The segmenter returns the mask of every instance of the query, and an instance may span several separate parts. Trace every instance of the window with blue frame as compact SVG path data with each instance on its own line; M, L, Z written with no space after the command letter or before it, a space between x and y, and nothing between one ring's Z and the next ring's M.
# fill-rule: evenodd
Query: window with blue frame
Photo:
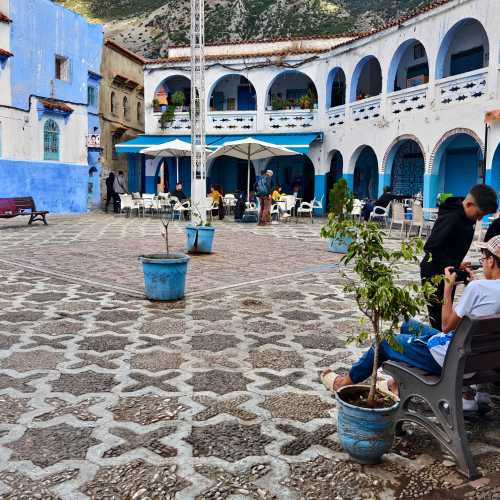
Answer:
M51 120L47 120L44 126L44 160L48 160L59 161L60 153L60 134L59 127L55 121L50 119Z
M92 107L97 107L97 88L89 84L88 89L88 105Z

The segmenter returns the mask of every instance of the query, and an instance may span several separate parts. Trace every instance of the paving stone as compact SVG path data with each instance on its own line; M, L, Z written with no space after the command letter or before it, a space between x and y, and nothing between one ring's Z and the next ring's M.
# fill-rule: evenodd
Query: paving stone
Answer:
M237 346L240 342L240 340L234 336L217 334L211 334L207 335L202 335L194 336L191 340L191 345L193 350L204 350L212 352L218 352L229 348L233 348Z
M301 345L305 349L319 349L327 351L333 350L337 348L341 348L345 346L345 342L339 339L332 335L312 334L314 335L300 336L294 336L293 341Z
M317 445L329 448L335 451L341 451L341 448L339 444L328 438L337 431L336 425L322 425L317 430L309 432L291 425L283 424L278 424L276 427L278 430L292 435L295 439L289 443L281 447L281 453L285 455L291 455L295 456L300 454L308 449L312 446Z
M11 311L0 313L0 322L13 323L30 322L34 322L44 317L44 313L34 310L25 310L19 311Z
M221 400L202 395L193 397L194 401L206 407L205 410L202 411L193 416L193 421L204 421L219 415L220 414L226 414L244 420L252 420L258 417L255 414L241 408L240 405L252 399L248 396L241 396L231 399L225 399Z
M47 422L55 418L62 416L71 415L84 422L96 422L99 418L91 411L90 407L103 402L104 398L90 398L74 403L63 400L59 398L49 398L44 401L53 408L33 418L33 422Z
M0 423L4 423L13 424L17 423L20 417L25 413L34 408L30 406L28 399L20 399L11 397L7 395L0 395Z
M64 336L53 338L49 337L49 338L34 335L30 337L30 343L22 346L21 345L20 349L29 349L41 347L49 347L56 350L65 350L67 346L61 342L63 342L74 339L72 336Z
M24 372L34 370L52 370L65 360L64 353L53 352L44 350L35 350L37 351L23 352L16 352L8 357L0 361L0 368L5 369L12 369L20 372Z
M233 422L223 422L212 426L194 427L190 436L184 440L193 446L193 456L198 457L204 457L215 456L230 462L234 462L249 456L260 456L265 455L265 446L273 441L273 439L261 433L261 425L244 425Z
M182 497L182 492L178 498L178 493L193 483L177 475L177 469L176 465L161 466L148 464L142 460L135 460L124 465L101 468L93 480L81 487L80 491L86 495L92 500L144 499L159 500L174 500Z
M66 392L78 396L88 393L110 392L114 386L118 384L115 380L113 375L103 374L92 371L86 371L81 373L71 374L63 373L58 380L51 382L52 388L54 392Z
M131 357L130 366L134 369L144 369L153 372L157 372L172 369L178 369L185 360L179 353L160 351L153 351L145 353L135 354Z
M231 319L233 315L232 312L225 309L209 308L204 309L199 309L195 310L192 314L193 320L218 321Z
M274 347L275 346L288 348L288 345L279 341L286 338L285 335L275 335L264 337L253 335L247 335L247 338L254 340L254 343L249 346L249 349L255 349L259 348L263 346L267 346L269 345Z
M205 391L210 391L221 395L236 391L242 391L246 390L246 384L253 382L240 373L220 370L210 370L212 371L195 373L187 383L193 386L194 390L198 392Z
M266 397L264 402L258 405L267 410L276 418L284 418L303 422L307 422L316 418L330 418L329 411L335 405L323 402L319 397L305 394L286 393L273 396Z
M184 339L182 336L175 336L164 338L153 337L147 336L142 336L138 339L144 343L137 348L141 350L157 347L160 347L169 350L175 350L179 348L173 342Z
M21 340L21 337L16 335L9 335L1 333L0 334L0 350L7 350Z
M103 354L95 354L87 352L80 352L75 354L81 361L75 363L70 365L69 368L74 369L80 369L86 367L91 367L93 366L105 369L113 370L117 369L119 365L116 360L118 358L122 356L122 353L114 353L102 355Z
M249 358L253 368L270 368L274 370L282 370L290 368L304 368L304 358L296 352L286 351L282 351L275 349L270 349L265 351L251 351L249 354Z
M177 388L173 385L165 383L168 380L175 378L179 375L179 372L173 372L158 376L151 376L138 372L132 372L128 375L134 382L123 389L123 392L132 392L148 388L157 388L166 392L177 392Z
M103 335L96 336L89 336L78 342L78 349L85 351L105 352L110 351L122 351L130 344L130 340L123 336Z
M269 379L268 383L260 385L257 388L260 390L272 390L283 387L287 386L302 390L311 390L311 387L297 382L297 381L305 376L305 372L299 371L292 372L288 374L284 375L277 375L272 373L259 371L255 375Z
M113 428L109 430L111 434L120 438L124 441L122 444L115 446L108 450L103 454L103 458L110 458L117 457L139 448L144 448L164 458L173 457L177 455L177 450L162 443L161 439L175 432L175 428L164 428L149 432L139 434L124 428Z
M26 377L18 378L12 377L8 375L0 373L0 390L9 389L13 389L25 393L32 393L36 391L36 387L32 385L27 385L43 376L42 374L32 375Z
M43 322L39 325L34 327L34 333L46 335L57 336L62 336L70 334L75 335L79 333L83 328L84 326L82 322L73 322L65 320L51 320Z
M4 445L14 451L10 460L28 460L40 467L47 467L55 464L63 460L70 460L85 459L88 449L93 446L99 444L99 441L92 437L93 429L89 428L78 428L70 426L66 424L61 424L52 427L37 429L27 429L22 437L16 441Z
M319 319L319 314L302 310L293 310L289 311L283 311L279 315L287 320L304 322Z
M127 421L136 423L142 425L150 425L159 422L177 419L179 413L189 408L179 403L178 398L166 398L156 395L150 394L144 396L120 398L119 402L110 410L113 414L114 420L119 421Z

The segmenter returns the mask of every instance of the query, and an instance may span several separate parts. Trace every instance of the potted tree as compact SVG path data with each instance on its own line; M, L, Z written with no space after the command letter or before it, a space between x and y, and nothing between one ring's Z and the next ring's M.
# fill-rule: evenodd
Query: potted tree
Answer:
M300 97L299 102L300 106L302 110L311 110L313 101L309 95L304 95Z
M186 226L187 248L188 253L195 254L208 254L212 253L214 237L215 235L215 228L208 222L204 222L199 209L197 205L192 205L192 216L193 224Z
M177 91L172 94L171 99L171 103L174 107L174 110L177 111L182 110L185 100L185 96L183 92L181 91Z
M329 193L329 208L328 221L321 231L321 236L327 239L328 243L328 251L335 253L346 253L349 245L352 241L355 234L354 230L351 226L350 221L347 220L347 216L352 212L354 199L353 195L350 191L346 180L341 177L333 186ZM337 228L343 229L340 233L333 232Z
M189 257L184 254L170 252L169 243L168 230L169 220L163 217L161 220L163 226L162 235L164 237L166 246L166 253L145 255L140 257L143 266L145 289L145 293L148 299L156 301L170 301L182 299L185 294L185 286L186 282L187 268Z
M353 294L359 309L363 315L360 334L355 339L362 344L371 339L374 351L374 364L372 374L368 385L353 385L343 387L335 394L339 409L338 416L338 432L340 443L351 457L362 463L377 463L380 459L392 446L394 435L394 419L399 403L396 395L383 392L377 388L379 350L382 341L386 341L395 349L399 349L395 337L402 319L408 320L425 308L427 302L435 291L435 283L400 282L399 267L418 262L418 256L422 251L424 243L421 239L402 241L399 249L393 250L386 249L383 244L385 235L376 223L364 224L355 220L341 221L333 219L330 222L332 232L336 234L343 233L350 229L356 233L356 237L349 246L348 253L341 259L345 265L353 263L353 269L358 279L347 276L348 284L344 287L347 293Z

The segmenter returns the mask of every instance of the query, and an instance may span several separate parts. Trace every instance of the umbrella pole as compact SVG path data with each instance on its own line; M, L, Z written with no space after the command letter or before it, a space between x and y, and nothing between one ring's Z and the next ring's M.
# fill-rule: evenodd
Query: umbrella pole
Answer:
M178 185L179 181L179 156L176 156L176 182Z
M248 155L247 172L247 200L249 203L250 199L250 151Z

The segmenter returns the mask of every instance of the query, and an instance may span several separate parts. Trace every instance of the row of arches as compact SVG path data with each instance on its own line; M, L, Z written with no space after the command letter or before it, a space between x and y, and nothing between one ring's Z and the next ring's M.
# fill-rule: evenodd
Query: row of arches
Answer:
M441 43L432 66L425 45L417 39L406 40L396 49L389 66L385 89L389 93L424 84L429 81L431 67L433 67L435 78L440 79L484 68L489 65L489 38L483 26L477 19L467 18L456 23L446 34ZM344 105L347 101L351 102L380 95L383 91L383 81L382 67L378 59L372 55L366 55L356 65L348 81L344 68L336 67L329 72L326 83L326 108ZM269 83L265 99L265 107L270 110L295 109L295 108L314 109L318 104L318 93L316 85L308 75L296 70L287 70L279 74ZM210 111L248 111L257 109L257 97L254 84L246 76L239 74L227 74L217 80L208 93L208 103ZM171 101L174 93L179 92L184 95L185 111L189 109L190 93L190 81L186 76L176 75L163 80L155 92L156 107L167 106Z
M458 196L465 196L470 187L482 181L483 151L481 141L471 130L456 130L448 133L439 141L430 157L426 158L423 146L417 138L412 136L403 136L393 142L386 153L381 166L373 148L367 144L358 147L347 163L340 151L331 151L330 156L330 168L326 180L326 191L328 192L334 182L343 176L349 180L351 188L357 197L375 199L386 185L390 186L395 194L413 197L419 194L423 195L426 206L434 207L438 193L448 193ZM500 146L491 173L491 181L496 189L500 189ZM425 182L426 173L429 180L426 187ZM425 165L429 165L428 172Z

